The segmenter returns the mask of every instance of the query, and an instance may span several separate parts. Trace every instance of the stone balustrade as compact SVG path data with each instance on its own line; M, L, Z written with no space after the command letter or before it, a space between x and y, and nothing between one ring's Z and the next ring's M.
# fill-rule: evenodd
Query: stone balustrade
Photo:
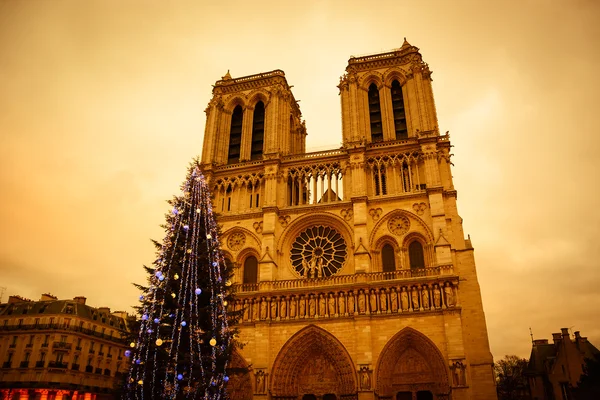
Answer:
M342 283L353 283L353 286L343 287L329 287L316 285L308 286L311 280L297 280L293 282L303 282L307 285L287 287L280 285L269 292L242 292L238 290L233 308L242 312L241 323L253 323L263 321L280 321L300 319L349 317L363 315L379 315L398 314L451 309L458 306L458 281L452 277L445 278L439 274L434 277L427 277L411 281L385 280L386 275L391 273L375 273L371 274L360 274L326 278L312 281L328 281L328 285L337 285L332 278L345 279ZM293 294L277 295L277 289L283 289L298 288ZM293 281L278 281L276 282L262 282L256 286L267 283L274 284L289 283Z

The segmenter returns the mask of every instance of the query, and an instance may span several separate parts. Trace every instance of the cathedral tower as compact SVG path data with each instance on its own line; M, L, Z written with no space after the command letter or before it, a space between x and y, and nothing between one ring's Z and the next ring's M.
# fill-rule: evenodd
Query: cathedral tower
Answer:
M329 400L338 399L495 399L492 360L471 243L464 236L450 170L449 135L440 135L431 86L431 72L416 48L405 41L401 48L385 53L351 58L338 86L341 98L343 147L326 151L305 154L306 133L299 107L281 70L233 79L229 73L215 84L208 108L202 162L214 193L214 202L222 232L222 244L227 260L236 266L235 288L238 300L231 307L244 310L239 340L246 345L234 355L234 364L250 366L250 374L231 377L230 388L233 399Z

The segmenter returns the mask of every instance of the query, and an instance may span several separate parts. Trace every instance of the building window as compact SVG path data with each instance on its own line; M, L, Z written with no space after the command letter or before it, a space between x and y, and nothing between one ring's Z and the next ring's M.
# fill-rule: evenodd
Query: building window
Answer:
M244 263L243 282L244 284L248 284L257 283L258 267L258 262L255 256L251 256L246 259Z
M384 166L375 166L373 169L374 182L375 188L375 195L377 196L382 195L386 195L387 193L386 171Z
M410 268L413 269L425 268L424 254L422 245L419 241L415 240L410 243L408 250L409 250Z
M18 322L18 326L21 327L23 326L23 319L19 319Z
M264 131L265 109L263 101L259 101L256 105L254 109L252 132L251 149L251 160L257 160L262 159L263 148L264 138Z
M371 134L371 142L379 142L383 141L383 136L382 123L380 102L379 95L379 91L376 85L373 83L369 86L368 93L368 99L369 111Z
M403 96L402 92L402 88L400 84L396 79L392 83L391 92L394 123L396 140L404 139L408 137L407 128L406 117Z
M241 106L237 105L232 113L230 133L228 155L228 164L238 163L240 160L240 149L242 133L243 111Z
M381 254L382 263L383 269L382 267L383 272L392 272L396 270L395 261L394 251L393 247L389 244L385 244L382 249Z

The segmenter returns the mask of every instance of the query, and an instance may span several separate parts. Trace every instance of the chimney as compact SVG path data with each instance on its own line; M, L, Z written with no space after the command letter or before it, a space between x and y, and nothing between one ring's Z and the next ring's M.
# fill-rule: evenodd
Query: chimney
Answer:
M561 328L561 330L563 338L565 338L566 336L567 340L570 336L568 330L568 328Z
M108 307L99 307L98 310L101 313L110 314L110 308Z
M58 299L57 297L49 293L45 293L41 295L40 301L54 301Z
M547 345L548 343L548 339L537 339L533 341L534 348L536 346L543 345Z
M580 331L575 331L574 333L576 341L580 341L581 337L580 335Z
M559 343L560 343L562 338L561 333L554 333L552 334L553 338L553 341L555 345Z
M77 303L85 305L86 303L86 297L82 296L78 296L73 298L73 300Z

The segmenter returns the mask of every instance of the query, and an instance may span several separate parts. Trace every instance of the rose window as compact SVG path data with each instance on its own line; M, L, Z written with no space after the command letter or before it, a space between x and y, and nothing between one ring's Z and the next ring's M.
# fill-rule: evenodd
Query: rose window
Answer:
M227 244L230 249L235 251L239 250L244 246L246 238L245 234L241 232L235 232L230 235L228 239Z
M342 267L347 257L346 243L342 235L332 228L320 225L311 227L299 234L292 245L291 252L291 263L296 273L300 276L306 278L318 278L331 276L337 273Z

